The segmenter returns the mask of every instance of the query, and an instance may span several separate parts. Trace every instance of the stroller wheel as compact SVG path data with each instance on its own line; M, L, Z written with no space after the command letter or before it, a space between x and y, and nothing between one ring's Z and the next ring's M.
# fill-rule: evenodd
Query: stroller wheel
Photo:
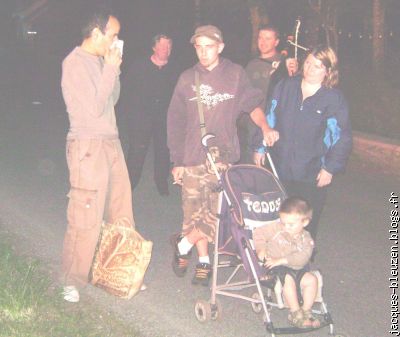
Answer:
M198 321L202 323L206 322L206 321L211 319L211 304L208 302L204 300L197 300L195 306L195 315Z
M252 309L256 314L260 313L263 309L261 301L260 303L251 302ZM260 300L260 296L258 292L256 292L251 296L253 299Z
M214 306L212 303L211 306L211 320L219 320L221 317L221 312L222 310L220 302L219 302L216 298Z

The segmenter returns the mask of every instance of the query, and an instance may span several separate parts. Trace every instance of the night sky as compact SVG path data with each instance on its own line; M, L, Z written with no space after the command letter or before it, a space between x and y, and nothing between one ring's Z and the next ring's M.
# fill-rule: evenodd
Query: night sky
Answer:
M174 40L174 56L189 66L195 61L193 51L189 43L190 36L193 32L195 22L194 11L194 1L182 0L170 0L166 1L156 0L133 1L129 0L87 0L83 1L73 0L66 1L58 0L48 0L47 9L34 21L32 29L38 33L35 37L35 44L42 46L52 53L61 55L66 53L80 42L78 23L81 14L91 10L94 4L104 3L111 7L122 23L120 38L125 39L126 58L144 55L150 52L150 38L161 31L170 34ZM211 0L203 0L203 6L202 15L204 24L213 24L219 26L224 34L226 45L224 55L239 63L246 63L250 57L251 35L251 27L248 9L244 1L235 6L231 6L224 4L215 6ZM16 12L19 4L26 4L32 2L27 0L3 0L0 5L1 25L1 39L7 43L13 43L15 39L16 21L11 19L12 13ZM294 24L290 17L294 15L292 6L285 6L289 1L281 0L279 6L271 6L270 11L271 21L283 31L291 28L285 28Z
M84 13L92 12L95 5L104 4L112 8L122 25L120 36L125 42L122 69L123 74L133 59L151 54L151 38L158 33L167 33L175 40L171 60L178 63L182 70L193 65L197 60L193 48L189 42L195 26L194 0L48 0L48 6L33 22L31 29L38 33L29 41L17 37L18 20L11 14L18 12L18 8L25 7L35 0L0 0L0 72L13 66L22 83L26 82L28 78L41 78L41 91L48 95L50 89L60 96L59 84L62 59L77 45L81 43L79 23ZM386 104L385 111L388 111L386 123L391 126L390 116L397 116L398 105L395 101L398 95L391 92L385 99L386 93L400 85L400 11L400 0L387 0L388 8L386 15L384 36L386 52L385 65L385 82L390 77L390 84L383 88L382 102L375 102L375 110L366 112L360 109L369 109L372 103L363 101L377 91L372 88L363 88L371 82L363 75L371 68L372 50L372 25L371 0L338 0L337 21L337 29L339 36L339 61L341 81L339 85L345 90L350 101L356 105L352 110L354 122L361 120L355 116L357 112L366 120L370 120L369 129L374 131L380 119L373 115L382 111L381 105ZM249 10L245 1L233 0L202 0L201 24L213 24L221 28L224 36L225 48L222 55L244 66L251 58L251 42L252 34ZM292 33L296 18L300 16L302 20L299 42L304 44L307 39L307 21L311 15L306 0L265 0L270 21L280 29L282 35L280 47L285 47L286 35ZM354 89L360 85L363 85L356 93ZM384 122L380 129L385 129ZM395 129L392 134L399 134Z
M76 0L48 0L48 7L33 23L33 30L38 32L35 43L44 47L52 53L61 55L66 53L76 45L80 43L78 24L81 14L91 10L95 4L104 4L112 8L121 21L122 27L120 38L125 39L126 58L146 55L150 50L149 42L154 35L160 32L170 33L174 40L174 56L181 62L189 65L195 61L193 51L188 41L193 31L195 22L194 11L194 0ZM202 0L202 19L204 24L214 24L220 27L224 35L226 44L224 55L241 64L246 64L250 56L251 32L249 12L245 1L222 1ZM365 20L366 6L366 0L341 0L338 12L338 29L344 33L340 37L347 49L353 45L356 49L362 39L356 37L369 34L364 29L370 29L369 20ZM306 28L305 23L308 13L304 0L288 0L266 1L270 21L279 28L284 35L291 32L297 16L304 18L301 29L304 36ZM15 40L16 20L11 17L20 6L25 7L34 0L2 0L0 6L0 37L4 43L11 43ZM393 34L389 40L389 46L400 45L400 25L397 19L400 14L400 1L391 0L387 18L387 30ZM352 33L352 38L348 38L348 33Z

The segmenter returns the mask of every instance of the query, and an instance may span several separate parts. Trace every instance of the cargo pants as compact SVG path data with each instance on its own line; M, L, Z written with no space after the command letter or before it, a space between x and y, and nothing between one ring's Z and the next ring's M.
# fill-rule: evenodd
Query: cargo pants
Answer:
M67 211L68 226L65 234L62 259L62 275L64 284L79 287L86 285L100 231L101 225L104 221L112 223L121 218L128 218L134 227L131 187L125 160L119 139L115 137L108 139L67 139L66 152L67 161L70 177L70 190L68 194L69 201Z
M216 190L218 186L217 178L214 174L209 172L206 165L186 167L185 166L182 183L182 201L183 217L182 234L185 235L189 234L193 229L199 230L204 237L207 238L208 242L213 243L215 238L215 233L217 220L217 216L219 204L219 192Z

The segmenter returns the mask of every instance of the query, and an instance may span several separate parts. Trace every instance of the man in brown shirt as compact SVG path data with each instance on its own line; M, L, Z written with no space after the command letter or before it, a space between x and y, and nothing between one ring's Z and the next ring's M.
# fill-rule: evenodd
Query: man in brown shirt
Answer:
M89 272L102 222L106 221L112 223L121 218L127 218L134 226L131 190L128 173L118 134L114 107L119 97L120 85L119 81L120 67L122 60L120 51L113 47L113 42L117 40L120 24L117 18L104 11L93 14L82 29L83 40L80 46L76 47L63 61L61 86L70 122L66 149L70 180L69 200L67 213L68 225L64 240L62 270L64 286L64 300L71 302L79 302L79 288L87 284Z

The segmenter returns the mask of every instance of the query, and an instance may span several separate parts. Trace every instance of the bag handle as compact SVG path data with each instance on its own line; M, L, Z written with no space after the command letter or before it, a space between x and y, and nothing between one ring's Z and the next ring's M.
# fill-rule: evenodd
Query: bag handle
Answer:
M203 105L201 101L200 90L200 85L199 74L197 70L195 70L195 84L196 88L197 104L198 108L201 134L202 139L207 132L206 131L205 119L204 116Z
M113 224L113 225L123 227L130 228L134 228L135 226L131 224L131 221L126 217L121 217L123 218L118 218Z

